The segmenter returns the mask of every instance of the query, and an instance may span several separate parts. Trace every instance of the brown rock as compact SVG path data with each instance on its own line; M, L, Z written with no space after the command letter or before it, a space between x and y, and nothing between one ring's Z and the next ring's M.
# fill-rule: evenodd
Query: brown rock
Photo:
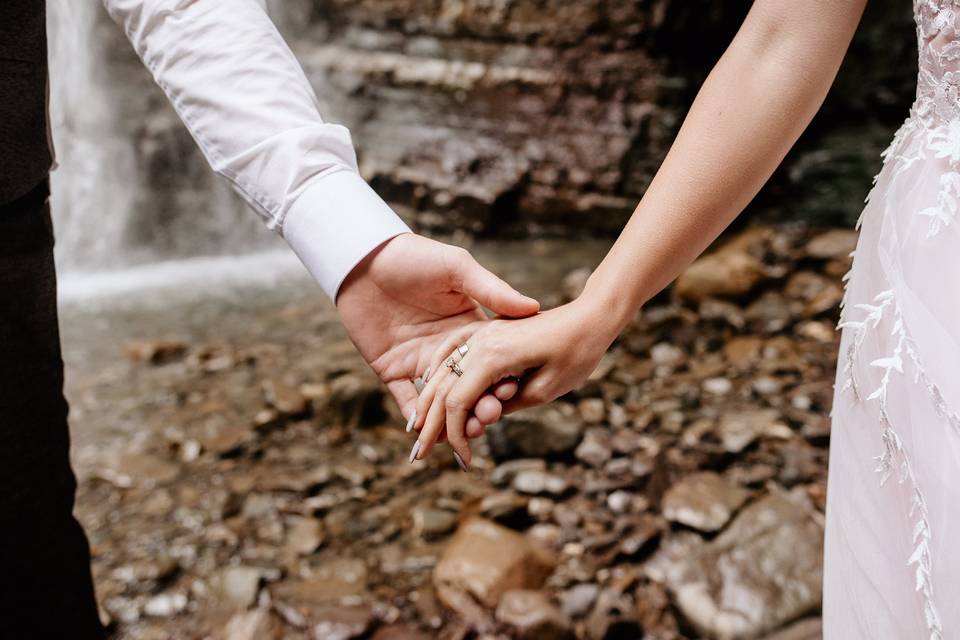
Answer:
M739 298L751 292L755 286L763 280L766 271L763 262L754 255L757 246L763 244L768 234L766 230L752 229L735 238L714 252L703 256L691 265L675 282L674 291L679 298L693 302L700 302L710 297L729 298Z
M428 540L440 538L444 536L454 529L457 523L457 513L448 510L428 507L417 507L412 511L413 529L415 534Z
M313 628L313 639L318 640L351 640L362 637L369 631L374 622L374 615L370 608L365 606L352 606L348 607L340 606L325 606L313 608L310 612L310 618Z
M214 575L210 582L210 590L213 597L220 606L232 609L246 609L255 603L265 571L256 567L242 566L224 568Z
M813 237L805 246L805 251L808 256L818 259L839 259L846 258L855 250L858 239L858 232L846 229L834 229Z
M800 300L804 303L803 311L806 316L813 316L831 310L838 306L843 297L843 289L837 281L809 271L802 271L791 275L785 288L786 295L792 298Z
M751 409L739 410L731 409L721 417L718 427L718 435L725 450L732 453L739 453L763 435L773 435L780 436L786 426L782 423L780 413L774 409Z
M279 413L284 416L297 417L309 414L310 404L306 397L295 387L287 385L275 380L268 380L263 383L263 390L265 401Z
M603 422L606 416L606 411L604 401L599 398L584 398L578 404L578 410L582 419L585 423L594 425Z
M511 530L486 520L475 518L463 523L446 549L434 572L434 582L446 605L455 606L446 602L439 587L444 587L469 594L485 607L495 608L505 592L512 589L538 588L553 569L555 561L551 554L535 547L523 536Z
M103 479L120 488L128 488L135 485L149 487L170 482L179 475L180 467L152 454L129 451L113 450L106 458L96 473Z
M746 500L749 494L745 491L714 472L701 472L686 476L667 490L662 499L662 510L665 518L705 532L719 531L730 519L734 513Z
M529 590L512 590L504 593L496 610L495 616L498 621L511 629L511 637L521 640L563 640L573 637L571 620L562 611L551 602L547 595L539 591Z
M762 338L755 336L738 336L729 340L723 347L723 352L726 359L732 366L743 369L759 360L764 341Z
M735 640L758 637L818 609L821 599L822 561L822 522L802 493L788 494L776 492L752 504L742 511L725 531L698 551L681 558L667 573L667 583L676 604L687 620L704 636Z
M517 458L540 458L568 453L574 449L580 441L583 433L583 423L572 405L556 402L545 406L519 412L502 420L488 428L487 435L492 455L498 460Z
M324 543L324 527L322 521L312 518L295 518L287 534L286 543L287 548L298 555L309 555L313 553Z
M218 638L222 640L281 640L284 636L284 627L282 621L268 609L258 609L237 613L231 618Z
M173 341L136 341L126 344L126 353L128 358L135 361L141 361L156 365L164 364L181 359L187 353L187 347L184 343Z
M382 423L387 415L384 406L384 391L381 381L372 375L347 374L336 378L331 385L331 391L327 406L329 417L337 424L349 427L368 427Z
M361 559L339 558L320 565L311 577L303 580L282 582L271 587L271 594L278 600L291 603L312 605L335 602L344 598L360 596L365 593L368 579L366 566Z

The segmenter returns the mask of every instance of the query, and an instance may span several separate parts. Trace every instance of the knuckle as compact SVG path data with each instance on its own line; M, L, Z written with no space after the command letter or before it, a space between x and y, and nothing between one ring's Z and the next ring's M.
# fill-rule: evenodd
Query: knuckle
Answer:
M448 411L452 413L459 413L466 410L466 403L458 396L451 394L445 399L445 405Z

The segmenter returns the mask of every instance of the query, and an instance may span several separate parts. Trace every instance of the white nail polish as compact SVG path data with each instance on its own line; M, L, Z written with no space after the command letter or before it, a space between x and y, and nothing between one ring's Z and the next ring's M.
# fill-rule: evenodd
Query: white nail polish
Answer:
M461 456L454 450L453 455L457 463L462 471L467 472L468 468L465 463Z
M410 453L408 462L411 464L415 461L419 452L421 448L421 444L418 440L414 445Z
M432 371L430 367L428 367L424 374L423 379L424 386L428 383L430 378L431 372Z
M414 410L408 419L405 430L409 433L412 429L417 417L417 412L418 411Z

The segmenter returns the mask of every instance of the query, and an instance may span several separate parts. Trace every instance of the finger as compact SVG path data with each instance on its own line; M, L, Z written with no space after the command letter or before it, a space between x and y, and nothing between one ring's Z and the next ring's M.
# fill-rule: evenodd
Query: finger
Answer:
M466 425L466 434L468 438L473 439L480 437L485 433L486 428L484 424L477 420L475 416L472 416L468 418Z
M502 378L504 374L495 366L494 361L489 356L483 355L482 348L477 352L479 345L471 345L471 350L468 354L470 361L463 366L464 375L458 379L447 394L444 402L446 409L446 429L452 443L459 434L470 435L467 425L469 411L470 407L478 406L479 398L484 395L492 383Z
M502 410L502 404L500 400L488 393L480 398L473 409L473 414L479 422L485 425L494 423L500 418Z
M498 382L494 387L493 396L502 401L508 400L515 396L519 388L519 379L511 377Z
M455 331L447 335L431 356L428 369L430 375L421 391L416 405L417 415L412 426L414 430L420 430L425 421L426 415L431 405L440 381L444 378L443 373L448 372L445 362L454 352L457 347L465 343L467 339L474 334L481 323L476 323Z
M445 398L457 377L451 371L445 370L437 384L432 403L427 410L422 429L414 446L412 453L414 459L424 459L429 455L437 439L444 430L446 419L446 409ZM455 434L447 430L446 435L451 445L465 463L469 462L470 457L469 448L466 444L466 439L460 434Z
M387 383L388 389L393 396L399 407L403 416L408 419L408 426L411 424L409 420L413 416L416 406L418 395L416 388L412 381L406 380L395 380Z
M541 369L524 376L523 382L516 396L503 403L503 416L520 410L540 405L555 399L550 389L549 381L544 371Z
M519 293L504 281L480 265L468 252L464 251L455 263L455 282L460 282L460 291L497 314L512 317L524 317L535 314L540 310L539 301Z

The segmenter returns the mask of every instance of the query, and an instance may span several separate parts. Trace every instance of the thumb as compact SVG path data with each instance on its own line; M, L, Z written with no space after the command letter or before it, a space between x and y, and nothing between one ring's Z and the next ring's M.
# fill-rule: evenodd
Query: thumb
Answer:
M458 280L461 284L461 293L465 294L496 314L511 317L525 317L536 314L539 310L540 306L538 301L518 292L504 281L483 267L469 254L465 253L458 266L460 272Z

